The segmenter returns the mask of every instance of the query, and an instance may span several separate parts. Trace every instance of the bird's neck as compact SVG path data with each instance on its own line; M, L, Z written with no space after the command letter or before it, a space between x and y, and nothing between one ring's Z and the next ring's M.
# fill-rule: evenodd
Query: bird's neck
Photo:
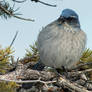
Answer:
M68 23L70 22L65 22L62 24L73 27L74 28L80 28L80 24L76 22L71 23L73 22Z
M78 25L70 25L69 23L65 22L61 25L63 25L64 30L74 33L76 32L74 31L79 31L75 29L80 29L80 26Z

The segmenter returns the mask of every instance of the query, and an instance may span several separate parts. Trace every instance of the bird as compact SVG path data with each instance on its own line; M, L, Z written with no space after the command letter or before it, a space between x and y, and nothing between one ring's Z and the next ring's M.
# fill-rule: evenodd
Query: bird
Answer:
M87 38L86 33L82 30L80 25L79 18L78 14L73 10L68 8L67 8L63 10L59 18L58 18L46 26L39 32L37 40L37 46L41 62L43 64L46 66L51 67L56 69L64 67L67 69L71 69L76 66L76 65L80 59L86 47Z

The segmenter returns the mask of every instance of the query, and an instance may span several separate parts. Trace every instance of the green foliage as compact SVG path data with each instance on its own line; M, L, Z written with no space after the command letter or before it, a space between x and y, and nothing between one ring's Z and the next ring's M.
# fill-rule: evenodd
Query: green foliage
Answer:
M8 68L9 68L9 66L11 55L13 52L10 47L8 47L4 49L0 47L0 73L5 73Z
M2 1L0 1L0 16L5 18L5 19L13 17L11 16L14 12L13 7L11 7L9 3L4 0Z
M80 57L80 61L82 61L82 63L92 62L92 50L88 49L86 49L83 54L81 58ZM83 66L86 68L92 68L92 65L85 65L87 66Z
M30 48L31 49L26 49L26 53L25 57L32 57L32 61L38 61L39 57L38 53L39 55L37 47L37 42L33 43L35 44L29 46Z
M22 15L20 14L15 12L19 10L19 8L15 9L17 10L14 9L15 5L15 3L14 3L12 8L9 2L11 1L6 2L8 1L4 0L1 0L3 1L0 1L0 16L3 18L7 19L13 17L14 17L21 20L29 21L33 21L34 23L34 20L28 18L28 19L17 16L15 15ZM10 0L12 1L13 1L14 0ZM13 3L14 2L12 2L12 3Z
M9 66L10 64L10 60L12 55L11 54L15 51L12 51L10 47L9 47L2 49L4 48L0 47L0 73L3 74L7 71L5 70L7 70L11 67ZM14 82L0 82L0 92L16 92L16 90L17 84Z
M81 58L81 61L88 62L92 62L92 50L88 49L86 49L83 54Z
M88 49L86 49L83 54L81 58L80 57L80 61L83 61L80 63L88 63L92 62L92 50ZM82 67L80 68L85 69L92 68L92 64L90 65L85 65ZM91 81L92 79L92 71L88 72L87 71L87 75Z
M29 45L30 49L31 50L26 49L26 56L32 56L34 54L38 54L37 46L37 42L36 41L33 45Z
M0 82L0 92L16 92L16 88L18 85L14 82Z

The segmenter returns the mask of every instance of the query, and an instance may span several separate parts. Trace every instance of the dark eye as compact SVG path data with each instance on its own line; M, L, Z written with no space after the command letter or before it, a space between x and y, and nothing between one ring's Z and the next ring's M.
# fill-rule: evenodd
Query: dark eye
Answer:
M66 19L67 21L72 22L78 20L75 18L70 17Z
M70 17L66 19L68 20L71 21L69 20L73 20L75 19Z

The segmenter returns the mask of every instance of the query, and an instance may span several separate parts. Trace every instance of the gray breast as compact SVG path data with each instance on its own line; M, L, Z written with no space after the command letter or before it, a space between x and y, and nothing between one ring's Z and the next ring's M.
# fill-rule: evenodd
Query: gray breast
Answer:
M65 67L70 69L71 68L78 62L85 48L86 41L86 37L85 33L81 30L80 29L72 28L72 29L68 27L67 29L67 27L65 28L62 26L53 25L49 26L49 25L43 29L39 34L38 39L38 50L40 54L40 56L41 62L47 66L53 67L56 68L61 68L61 66L65 66Z

